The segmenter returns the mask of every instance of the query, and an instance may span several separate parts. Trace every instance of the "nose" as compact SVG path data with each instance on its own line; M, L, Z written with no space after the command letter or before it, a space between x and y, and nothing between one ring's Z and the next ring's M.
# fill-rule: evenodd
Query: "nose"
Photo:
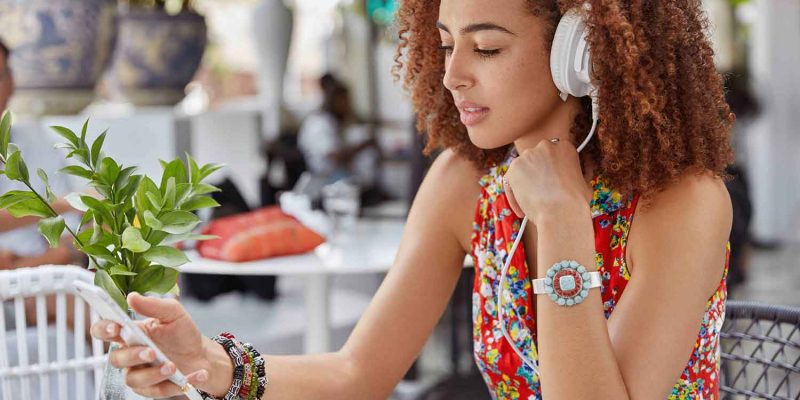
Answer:
M464 57L459 52L454 50L449 57L445 59L445 72L443 80L443 83L446 88L451 91L468 88L474 85L474 79L469 71L468 60Z

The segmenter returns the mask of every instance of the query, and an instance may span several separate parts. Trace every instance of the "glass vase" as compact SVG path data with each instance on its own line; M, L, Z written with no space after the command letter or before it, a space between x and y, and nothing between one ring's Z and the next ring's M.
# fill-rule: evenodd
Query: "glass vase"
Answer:
M151 399L138 395L125 384L124 369L114 367L111 363L107 361L104 368L98 400L151 400ZM108 355L122 347L119 343L112 343L109 348ZM135 319L133 313L129 312L131 319Z

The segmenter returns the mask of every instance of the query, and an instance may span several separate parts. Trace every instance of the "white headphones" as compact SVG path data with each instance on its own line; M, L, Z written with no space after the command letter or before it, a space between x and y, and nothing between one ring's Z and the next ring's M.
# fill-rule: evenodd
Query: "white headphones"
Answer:
M590 10L588 2L584 7L571 9L563 15L556 30L551 51L550 64L553 81L560 92L561 100L566 101L569 95L576 97L592 96L592 127L587 137L577 149L578 152L582 151L593 136L597 126L599 111L599 105L596 88L591 81L591 63L590 50L586 40L587 34L584 13ZM523 220L517 237L511 248L501 271L498 292L498 302L497 306L500 328L506 340L517 355L533 370L534 374L538 374L538 363L522 353L510 336L505 326L503 302L505 293L505 281L512 257L523 236L528 220L527 215Z
M567 100L568 96L581 97L592 96L592 116L593 122L591 131L582 144L578 147L578 151L582 151L594 134L599 114L599 106L596 87L591 83L591 74L592 66L590 50L587 40L587 33L585 19L585 13L591 9L587 2L583 7L570 9L562 17L556 30L552 45L550 59L551 75L563 101Z

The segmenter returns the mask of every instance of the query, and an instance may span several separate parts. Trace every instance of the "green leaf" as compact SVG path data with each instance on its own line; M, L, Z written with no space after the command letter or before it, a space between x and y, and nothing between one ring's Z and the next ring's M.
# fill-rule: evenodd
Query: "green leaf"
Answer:
M146 195L151 189L157 191L158 189L154 182L148 176L143 176L137 187L134 197L134 203L139 220L144 220L143 212L149 210L152 212L159 212L158 208L153 207Z
M131 251L135 253L141 253L145 252L150 249L151 245L146 241L143 238L139 229L134 227L129 227L125 229L122 235L122 247Z
M57 216L55 217L41 219L38 224L38 230L45 238L48 241L50 248L56 248L60 243L61 236L66 226L63 216Z
M189 167L190 183L195 184L200 183L200 170L196 161L192 158L190 154L186 153L185 154Z
M78 229L80 229L84 227L87 223L93 219L93 212L89 211L83 213L83 215Z
M92 165L96 166L98 161L101 154L101 150L105 140L108 130L106 130L94 140L91 150L91 157Z
M167 180L166 187L164 191L164 209L173 209L175 205L176 193L176 179L172 177Z
M163 228L163 224L155 217L151 211L147 210L143 213L145 224L152 229L159 230Z
M64 198L71 207L79 211L84 212L88 211L89 207L81 200L81 194L72 192L64 197Z
M148 242L152 245L159 245L165 238L169 237L169 234L165 232L157 230L153 230L149 236L148 238Z
M159 194L150 192L149 192L144 196L148 199L149 203L149 207L148 208L153 210L160 211L161 210L163 206L163 202Z
M80 148L80 142L78 136L71 130L65 127L59 126L51 126L51 129L55 131L58 134L66 139L76 148Z
M119 263L119 261L115 255L106 247L98 244L93 244L82 247L80 250L81 251L88 255L115 263ZM100 230L95 229L92 235L96 234Z
M189 234L177 235L171 235L160 243L165 246L170 246L181 242L191 240L200 241L218 239L221 237L214 235L202 235L198 234L188 233Z
M68 143L57 143L53 145L54 150L55 149L67 149L71 151L75 149L75 148L72 144Z
M89 165L89 148L80 147L74 149L67 154L66 158L75 158L85 165Z
M108 273L112 276L135 276L138 274L136 273L128 270L124 265L120 264L117 264L108 269Z
M12 120L12 116L10 111L5 111L2 116L2 120L0 122L0 156L6 158L8 151L8 147L10 135L10 131Z
M133 175L128 178L126 185L117 191L119 201L124 202L131 198L134 194L138 188L143 177L140 175Z
M21 152L17 150L12 153L8 158L6 162L6 170L5 174L9 179L18 181L23 182L28 182L29 177L27 167L21 157Z
M87 184L92 187L106 199L110 201L112 193L111 191L111 187L102 183L102 182L96 180L92 180Z
M196 196L183 204L181 207L181 210L186 211L192 211L207 208L211 208L221 206L217 201L210 197L204 196Z
M98 269L95 274L94 282L96 286L98 286L105 290L114 301L119 305L121 309L127 313L128 307L124 294L117 286L111 276L105 270Z
M159 280L163 277L163 266L155 265L151 265L139 270L138 275L133 280L131 288L133 292L138 292L143 294L149 292L152 287L156 285Z
M31 216L43 218L48 218L54 216L48 206L39 199L35 198L26 200L16 203L12 206L8 207L7 210L11 215L18 218L22 217Z
M59 172L64 173L75 176L91 180L93 177L92 171L76 165L71 165L61 169Z
M180 159L175 159L167 164L164 168L162 176L160 188L164 191L167 183L170 178L174 178L175 184L184 183L188 183L186 171L184 166Z
M195 215L186 211L172 211L166 213L159 219L164 226L159 230L172 234L181 234L188 233L197 226L200 222L199 218Z
M39 168L37 168L37 174L44 183L48 185L49 181L45 171L43 169Z
M179 208L191 195L192 185L187 183L182 183L177 185L176 190L176 198L174 208Z
M179 285L176 283L173 287L173 288L166 293L175 297L180 298L180 294L181 294Z
M80 196L81 201L91 209L96 216L100 216L105 222L110 223L114 221L109 204L106 202L97 199L91 196L85 195Z
M44 170L37 168L37 174L45 185L45 197L50 204L56 201L56 198L52 191L52 189L49 183L48 177Z
M165 246L157 246L152 248L143 254L143 257L147 260L151 262L169 267L177 267L190 261L183 252L173 247Z
M7 192L0 197L0 209L5 209L23 201L30 200L39 199L34 193L27 191L13 190Z
M149 290L158 294L165 294L169 292L176 284L179 276L179 271L176 269L168 267L164 267L161 277L158 282Z
M204 180L206 178L218 170L224 167L224 165L220 164L221 165L215 164L206 164L201 167L200 172L200 181Z
M97 174L101 182L109 186L114 185L120 173L120 168L117 164L112 158L108 157L104 157L100 162L100 164L97 170Z
M89 118L87 118L84 123L82 127L80 139L81 142L84 142L85 140L89 122Z
M128 183L128 179L137 168L133 166L127 167L121 170L118 175L114 184L114 189L119 189L123 187Z
M193 185L193 193L196 195L207 194L216 192L220 192L221 190L215 186L203 183L200 183Z

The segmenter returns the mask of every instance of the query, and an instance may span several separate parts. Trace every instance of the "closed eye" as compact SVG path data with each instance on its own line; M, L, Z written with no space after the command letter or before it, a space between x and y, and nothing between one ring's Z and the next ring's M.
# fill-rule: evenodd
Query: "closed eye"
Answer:
M501 51L498 49L475 49L474 51L480 55L481 57L488 58L498 55Z
M474 49L473 51L478 54L484 58L489 58L500 54L500 49ZM444 52L448 55L452 54L453 50L453 46L439 45L439 50Z

